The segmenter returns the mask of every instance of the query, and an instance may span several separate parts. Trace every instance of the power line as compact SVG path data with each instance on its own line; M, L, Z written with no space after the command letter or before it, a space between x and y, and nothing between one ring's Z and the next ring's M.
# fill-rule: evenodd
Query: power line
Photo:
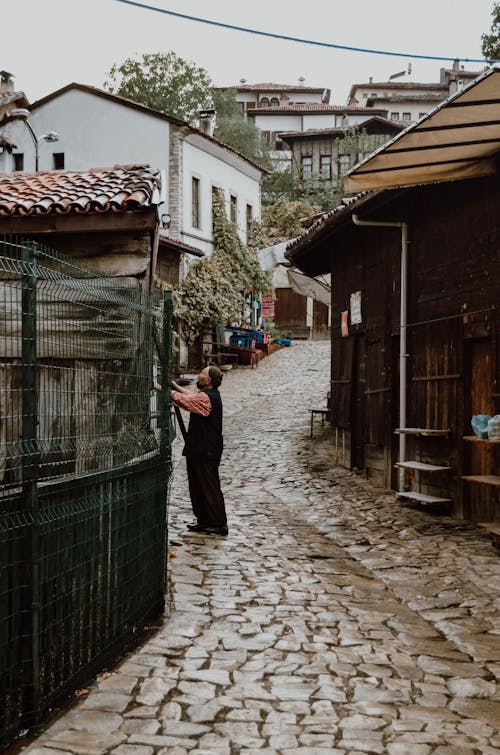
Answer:
M450 56L436 56L380 50L343 45L278 34L225 23L172 11L135 0L114 0L117 2L187 20L222 28L279 40L341 50L397 57L441 61L450 61L458 59L464 62L477 63L486 63L498 61L488 61L484 59L462 58L456 55Z

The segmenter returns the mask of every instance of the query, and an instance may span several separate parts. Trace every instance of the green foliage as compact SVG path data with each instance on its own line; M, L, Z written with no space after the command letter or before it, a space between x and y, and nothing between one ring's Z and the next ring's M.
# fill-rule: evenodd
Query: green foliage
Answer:
M269 240L280 238L291 238L303 233L304 229L300 222L301 219L316 214L316 208L309 203L302 200L293 200L291 201L282 201L270 206L263 208L262 215L262 225L265 233Z
M224 143L232 147L263 167L271 169L270 147L261 139L261 133L252 122L245 118L236 101L236 89L223 90L215 89L211 91L216 115L216 122L214 136Z
M265 175L262 180L261 188L262 192L262 202L264 206L269 205L273 205L278 202L291 201L294 197L294 183L291 165L284 170L273 164L270 175Z
M253 291L266 293L272 290L270 276L261 269L255 251L244 246L241 241L234 225L227 219L224 198L221 192L214 197L213 219L215 250L212 256L194 263L191 267L176 293L176 314L183 320L183 333L188 343L192 343L199 334L217 324L241 318L245 292Z
M495 2L492 13L492 24L490 34L485 34L481 35L481 47L482 53L487 60L491 61L500 60L500 3Z
M172 50L166 53L145 53L139 59L128 58L121 64L114 64L108 73L104 88L108 91L122 96L179 119L192 122L196 119L200 110L212 107L211 89L212 83L206 70L177 56Z

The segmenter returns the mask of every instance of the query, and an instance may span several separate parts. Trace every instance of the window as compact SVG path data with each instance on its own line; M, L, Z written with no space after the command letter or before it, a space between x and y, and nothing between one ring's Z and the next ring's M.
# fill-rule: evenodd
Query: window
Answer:
M330 180L331 176L331 155L320 155L320 172L321 178Z
M253 219L253 209L252 205L248 204L246 206L246 227L247 239L247 243L252 231Z
M419 119L420 119L426 116L427 114L426 112L422 112L420 113L419 114Z
M392 119L390 120L399 121L400 119L400 113L398 112L391 112L390 118Z
M403 112L402 116L402 120L407 122L411 121L411 113L407 112Z
M245 111L245 102L239 101L237 101L237 104L241 112L244 113Z
M195 228L200 228L200 179L192 176L192 226Z
M63 170L65 166L65 157L64 153L60 152L61 153L53 153L53 169L56 170Z
M269 100L267 97L263 97L260 101L260 107L264 108L265 107L269 107Z
M307 179L311 178L312 174L312 156L302 156L301 162L302 170L302 178Z
M230 198L230 219L232 223L236 225L237 223L237 198L235 195L231 195Z
M277 97L273 97L272 99L271 97L270 105L273 107L279 106L279 101Z
M14 153L13 155L13 159L14 171L23 171L24 169L24 154L22 153Z
M349 155L341 155L339 158L339 164L340 176L344 176L349 169L350 167L351 162L350 157Z
M368 95L365 91L362 95L362 96L365 100L368 96Z

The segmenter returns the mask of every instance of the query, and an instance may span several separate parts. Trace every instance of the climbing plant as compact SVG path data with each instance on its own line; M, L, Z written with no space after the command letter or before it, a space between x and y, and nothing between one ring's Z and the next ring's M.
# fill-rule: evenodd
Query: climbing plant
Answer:
M252 291L266 293L272 290L271 277L261 269L255 251L245 246L240 239L235 225L227 218L223 193L218 191L214 196L213 211L213 230L215 250L211 256L194 263L181 283L175 295L176 313L183 321L183 335L187 343L193 343L196 337L217 324L241 319L245 294Z

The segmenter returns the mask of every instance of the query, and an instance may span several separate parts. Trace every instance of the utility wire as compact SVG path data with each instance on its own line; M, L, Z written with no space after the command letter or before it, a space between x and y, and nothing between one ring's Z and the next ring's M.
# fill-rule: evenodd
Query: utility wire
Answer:
M485 64L499 61L489 61L485 59L463 58L456 55L450 56L436 56L380 50L343 45L283 35L225 23L172 11L135 0L114 0L117 2L187 20L222 28L275 39L309 45L342 50L388 56L441 61L452 61L458 59L464 62L481 63Z

